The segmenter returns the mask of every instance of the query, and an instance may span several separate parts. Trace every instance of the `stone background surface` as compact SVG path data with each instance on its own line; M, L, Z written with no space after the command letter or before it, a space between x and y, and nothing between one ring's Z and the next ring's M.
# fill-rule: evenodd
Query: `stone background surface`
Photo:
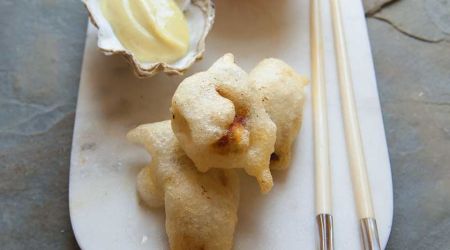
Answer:
M1 0L0 5L0 221L0 249L79 249L71 230L68 206L68 184L70 151L80 69L87 21L86 12L79 1L55 0ZM374 59L393 173L395 206L393 228L387 249L448 249L450 243L450 0L365 0L365 5L369 32Z

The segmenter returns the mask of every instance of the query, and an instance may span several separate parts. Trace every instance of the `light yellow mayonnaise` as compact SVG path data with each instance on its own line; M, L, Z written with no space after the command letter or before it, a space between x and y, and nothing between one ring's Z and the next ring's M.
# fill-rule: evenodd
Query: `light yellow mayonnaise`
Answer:
M134 55L140 62L160 62L171 63L184 56L187 52L189 45L189 30L187 22L182 12L174 0L103 0L102 5L102 11L109 22L122 45Z

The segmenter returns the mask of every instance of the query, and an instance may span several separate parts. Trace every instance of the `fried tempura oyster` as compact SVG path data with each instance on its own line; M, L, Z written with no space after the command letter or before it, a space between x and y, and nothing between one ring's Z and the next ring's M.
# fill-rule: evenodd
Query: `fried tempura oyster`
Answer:
M253 85L249 82L247 73L234 63L234 55L226 54L212 65L207 71L195 74L185 79L178 87L172 99L171 111L173 115L172 128L182 148L195 164L199 171L205 172L213 168L244 168L249 175L256 177L263 193L269 192L273 185L272 177L270 171L270 156L274 150L276 131L275 125L265 111L260 97Z
M288 65L282 61L277 59L270 58L262 61L250 72L249 77L251 82L255 85L257 90L261 96L265 109L268 114L277 127L275 149L271 156L271 161L270 165L271 169L287 169L291 160L292 145L301 126L304 102L304 88L307 84L307 79L299 75Z
M233 236L237 220L237 213L239 198L239 179L233 169L214 169L205 173L198 172L193 163L185 154L172 131L169 121L142 125L129 132L127 136L131 141L144 145L152 156L152 160L150 166L143 168L138 176L137 186L139 195L145 204L151 207L165 206L166 218L166 230L171 250L192 249L215 250L230 250L233 245Z

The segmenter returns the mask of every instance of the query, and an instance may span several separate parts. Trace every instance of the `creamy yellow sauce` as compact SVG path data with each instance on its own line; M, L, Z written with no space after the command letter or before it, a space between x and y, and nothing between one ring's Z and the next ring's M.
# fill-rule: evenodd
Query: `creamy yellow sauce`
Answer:
M160 62L171 63L182 57L187 53L189 45L189 30L187 22L181 10L173 0L103 0L102 5L102 11L112 27L114 32L124 47L131 52L140 62Z

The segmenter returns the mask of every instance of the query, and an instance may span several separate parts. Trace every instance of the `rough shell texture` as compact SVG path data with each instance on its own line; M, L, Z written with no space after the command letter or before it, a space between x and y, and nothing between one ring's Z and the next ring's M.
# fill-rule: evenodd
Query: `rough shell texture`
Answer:
M205 40L214 22L215 14L215 7L212 0L194 0L176 1L183 10L189 25L190 35L190 47L188 52L184 57L173 63L153 62L139 62L135 56L131 52L124 48L114 33L109 23L103 15L101 8L101 0L82 0L86 7L92 24L98 28L98 48L107 55L119 54L125 57L132 66L137 77L150 77L160 72L164 72L168 74L182 74L196 61L201 59L205 50Z

